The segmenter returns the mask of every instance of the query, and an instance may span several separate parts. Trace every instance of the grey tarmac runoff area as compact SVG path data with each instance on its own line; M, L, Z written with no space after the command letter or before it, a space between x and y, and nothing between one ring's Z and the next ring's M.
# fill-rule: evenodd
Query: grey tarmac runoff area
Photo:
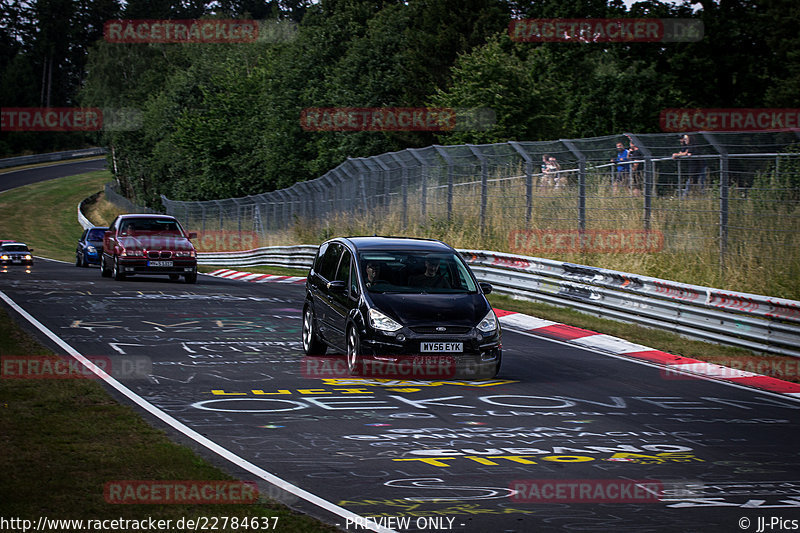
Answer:
M72 162L61 162L16 170L0 171L0 192L21 186L57 178L70 176L94 171L103 170L106 166L106 161L105 156L97 159L83 160Z
M387 381L318 376L305 365L300 342L303 284L249 283L201 276L195 286L160 278L135 277L122 282L100 277L99 270L39 259L30 273L11 267L0 275L0 290L81 355L111 361L111 374L135 394L238 457L228 461L173 428L168 433L243 480L258 482L262 492L349 531L365 531L363 524L334 513L339 507L398 531L519 532L686 532L787 531L800 528L800 403L792 398L666 373L661 369L504 329L504 362L499 378L487 382ZM323 508L287 485L278 488L252 472L248 463L331 503ZM148 422L166 428L165 423L137 405ZM63 354L65 350L37 332L44 343ZM134 405L132 400L107 386L121 402Z

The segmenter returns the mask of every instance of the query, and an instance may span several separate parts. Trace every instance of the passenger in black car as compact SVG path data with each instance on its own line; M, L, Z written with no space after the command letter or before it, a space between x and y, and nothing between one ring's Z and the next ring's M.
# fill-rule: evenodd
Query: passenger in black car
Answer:
M436 288L450 288L450 285L446 278L439 273L439 260L432 258L425 258L425 272L419 275L409 277L409 286L415 287Z

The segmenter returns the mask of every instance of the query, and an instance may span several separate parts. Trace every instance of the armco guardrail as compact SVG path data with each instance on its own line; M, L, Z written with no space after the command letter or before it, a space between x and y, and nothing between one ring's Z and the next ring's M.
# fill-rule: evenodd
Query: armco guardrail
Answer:
M92 148L90 149L84 149L25 156L15 157L0 159L0 168L7 168L17 166L41 163L45 162L58 161L94 156L99 156L107 153L106 148Z
M800 357L800 301L727 291L598 268L518 255L476 250L459 250L479 278L493 284L496 292L569 307L600 316L622 320L723 344L747 348L755 351Z
M95 226L83 213L83 209L84 205L88 204L95 201L101 192L97 192L81 201L77 207L77 216L79 224L81 225L83 229L88 229Z
M241 267L261 265L286 267L291 268L310 268L318 248L316 245L296 245L292 246L283 246L263 247L241 252L198 252L198 260L200 264L216 266L232 266Z
M800 301L789 300L691 285L604 269L532 257L478 250L459 250L480 280L491 282L496 293L568 307L604 317L635 323L713 342L745 348L760 352L800 357ZM268 247L242 252L199 253L200 264L224 266L247 266L264 265L303 268L310 267L317 248L314 244L282 247Z

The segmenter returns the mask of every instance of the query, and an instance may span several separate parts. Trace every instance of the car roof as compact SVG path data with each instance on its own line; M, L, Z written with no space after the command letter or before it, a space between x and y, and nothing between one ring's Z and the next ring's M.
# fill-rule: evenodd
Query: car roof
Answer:
M102 229L106 230L109 228L106 226L93 226L87 229L90 229L88 230Z
M136 214L125 214L119 215L118 219L125 219L146 218L161 218L173 220L177 220L173 216L169 215L157 214L138 213Z
M340 239L350 243L356 251L379 250L386 250L409 251L413 250L437 252L452 252L452 248L439 240L402 237L357 236L359 237L345 237Z
M22 242L12 241L3 241L0 245L4 246L7 245L18 245L27 246L26 244Z

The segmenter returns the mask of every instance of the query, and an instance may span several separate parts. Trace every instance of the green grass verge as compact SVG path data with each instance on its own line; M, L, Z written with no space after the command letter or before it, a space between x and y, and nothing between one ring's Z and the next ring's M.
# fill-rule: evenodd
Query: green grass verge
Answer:
M257 503L237 505L116 505L104 501L104 484L110 481L133 480L234 480L186 448L171 442L163 431L152 428L132 408L118 404L97 382L87 379L4 379L0 380L0 439L3 451L0 455L0 469L5 480L0 486L0 513L4 518L15 517L36 521L39 517L101 520L118 518L140 520L148 517L176 521L182 518L195 519L202 517L228 516L240 518L277 517L278 530L296 532L331 532L337 530L262 497ZM4 311L0 310L0 355L48 355L48 351L17 326ZM237 531L231 528L222 531Z
M83 230L77 221L77 204L87 197L103 189L104 184L112 178L108 171L98 171L91 173L41 182L13 189L0 193L0 239L15 239L28 244L36 255L67 261L74 262L74 251Z

